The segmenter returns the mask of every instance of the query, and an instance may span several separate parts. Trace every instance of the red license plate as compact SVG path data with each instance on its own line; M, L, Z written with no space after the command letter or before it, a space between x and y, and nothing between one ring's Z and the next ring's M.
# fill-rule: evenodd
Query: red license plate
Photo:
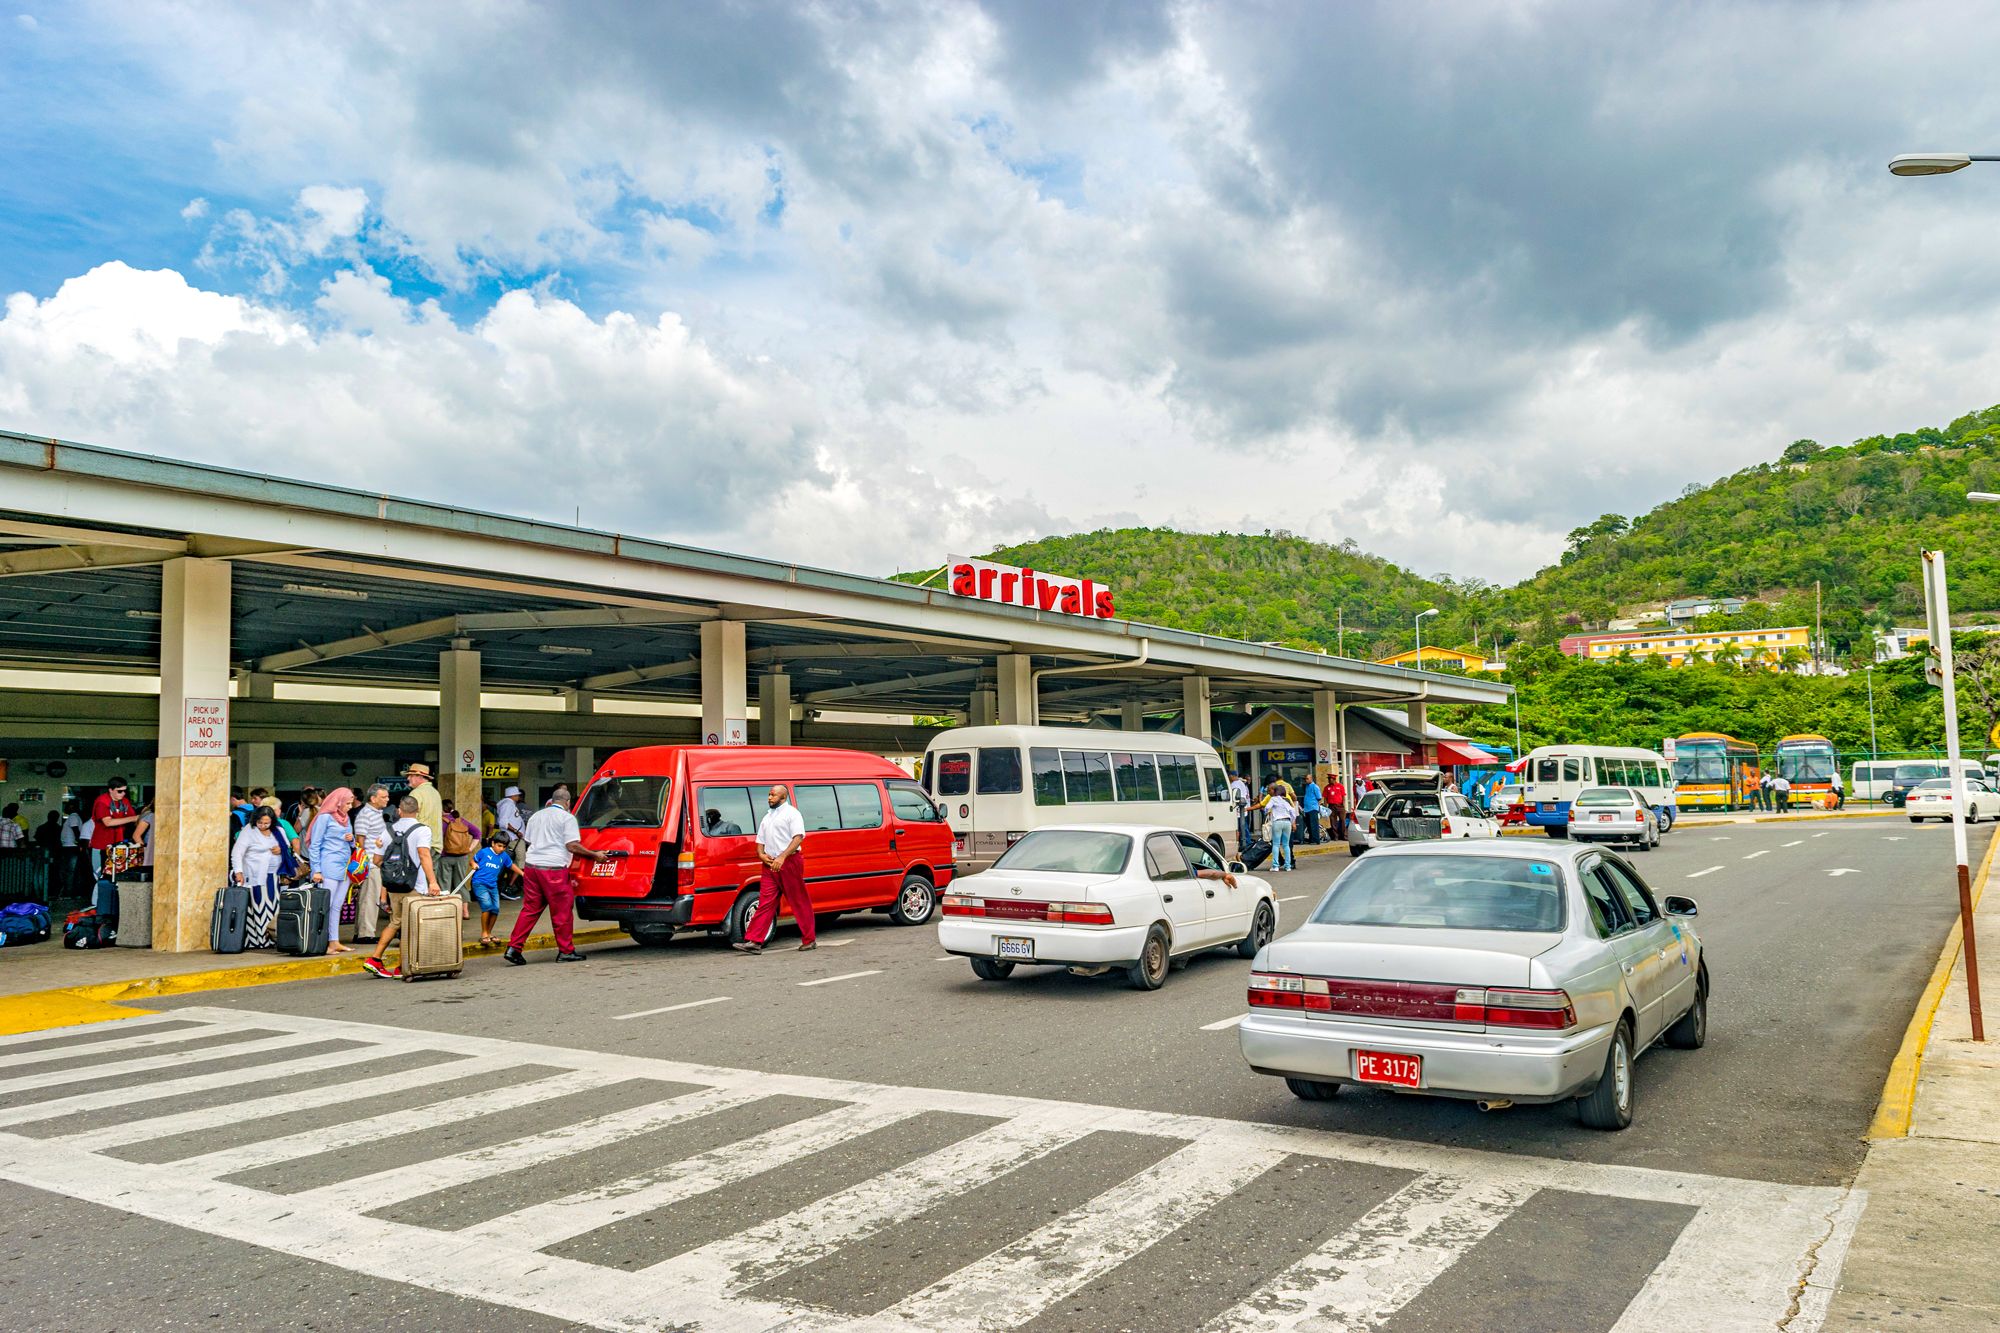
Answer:
M1355 1051L1356 1078L1360 1081L1410 1087L1420 1087L1422 1057L1366 1051Z
M618 863L615 859L610 861L593 863L589 872L591 877L612 877L618 874Z
M1614 816L1610 814L1601 814L1597 817L1600 822L1609 822L1613 820Z

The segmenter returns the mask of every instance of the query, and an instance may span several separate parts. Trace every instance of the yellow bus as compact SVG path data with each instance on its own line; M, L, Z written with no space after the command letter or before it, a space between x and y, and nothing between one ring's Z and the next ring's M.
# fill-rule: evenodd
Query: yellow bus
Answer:
M1790 804L1795 808L1820 805L1827 802L1838 765L1838 757L1833 743L1822 735L1808 733L1785 736L1774 745L1774 760L1778 773L1791 783Z
M1675 805L1682 810L1748 808L1761 777L1758 747L1721 733L1697 732L1684 735L1675 740L1674 774L1676 781Z

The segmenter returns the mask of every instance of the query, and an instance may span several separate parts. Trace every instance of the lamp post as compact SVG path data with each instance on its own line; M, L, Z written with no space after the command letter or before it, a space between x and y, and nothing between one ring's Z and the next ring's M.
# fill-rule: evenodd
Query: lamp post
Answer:
M1872 691L1872 673L1875 667L1871 664L1865 668L1865 675L1870 722L1871 762L1878 758L1876 735L1876 722Z
M1417 669L1421 670L1422 666L1421 647L1422 649L1421 629L1422 621L1426 618L1438 615L1440 611L1434 607L1418 613L1414 618L1416 641L1415 653Z
M1974 162L1989 162L2000 161L2000 156L1964 154L1919 153L1898 155L1888 163L1889 171L1900 176L1926 176L1952 173L1962 169Z

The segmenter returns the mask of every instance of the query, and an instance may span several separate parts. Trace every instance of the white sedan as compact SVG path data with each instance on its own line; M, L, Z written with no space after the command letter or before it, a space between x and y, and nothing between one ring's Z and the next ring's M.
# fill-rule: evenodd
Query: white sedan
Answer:
M941 901L940 943L947 952L968 958L977 976L993 982L1007 978L1017 965L1065 967L1092 974L1121 968L1135 988L1153 990L1163 983L1174 959L1212 948L1232 948L1248 960L1275 936L1278 918L1272 886L1221 857L1208 842L1184 830L1161 826L1108 824L1050 827L1027 832L987 870L955 881Z
M1904 807L1911 823L1917 823L1926 818L1935 818L1948 823L1952 816L1952 780L1947 776L1924 781L1910 792ZM1977 823L1986 818L2000 818L2000 797L1981 780L1966 778L1964 782L1966 793L1966 806L1964 817L1967 823Z

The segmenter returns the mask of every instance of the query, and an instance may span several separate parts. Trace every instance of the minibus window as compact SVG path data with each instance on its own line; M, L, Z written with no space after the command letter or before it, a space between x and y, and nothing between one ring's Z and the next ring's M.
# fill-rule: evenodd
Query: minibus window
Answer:
M1063 806L1066 802L1063 771L1059 751L1051 748L1035 748L1030 750L1030 761L1033 778L1034 801L1037 806Z
M806 832L837 830L841 827L840 809L831 785L802 785L792 789L793 801L803 818Z
M580 827L594 829L621 827L660 827L663 823L663 806L670 778L658 776L610 777L593 784L575 813Z
M1564 759L1563 764L1563 781L1568 782L1588 781L1584 774L1584 762L1578 759Z
M1195 758L1191 755L1158 755L1163 800L1169 801L1200 800Z
M979 751L977 785L978 794L1019 794L1022 789L1022 770L1020 749L1016 747L983 748Z
M892 808L897 819L911 823L937 823L942 821L942 816L930 798L915 785L907 782L893 781L887 784Z
M1225 805L1231 802L1227 776L1222 768L1209 765L1201 765L1201 773L1205 786L1207 799L1212 802Z
M961 796L971 793L972 763L970 754L959 752L940 755L937 760L937 793L942 796Z
M1159 802L1160 796L1153 755L1118 752L1111 756L1116 781L1117 799L1126 802Z
M933 774L934 760L928 754L921 766L920 779L921 789L928 794L933 791Z
M753 802L751 789L744 787L703 787L698 792L697 805L699 826L705 837L746 836L755 832L758 825L757 802Z
M1543 783L1556 783L1559 779L1560 764L1558 760L1552 759L1542 759L1537 761L1535 772L1535 781Z
M1109 802L1113 800L1112 780L1108 755L1104 752L1063 750L1062 755L1065 773L1067 797L1070 803Z
M883 821L882 800L879 788L872 783L844 783L833 786L840 813L840 827L844 829L872 829L881 827Z

